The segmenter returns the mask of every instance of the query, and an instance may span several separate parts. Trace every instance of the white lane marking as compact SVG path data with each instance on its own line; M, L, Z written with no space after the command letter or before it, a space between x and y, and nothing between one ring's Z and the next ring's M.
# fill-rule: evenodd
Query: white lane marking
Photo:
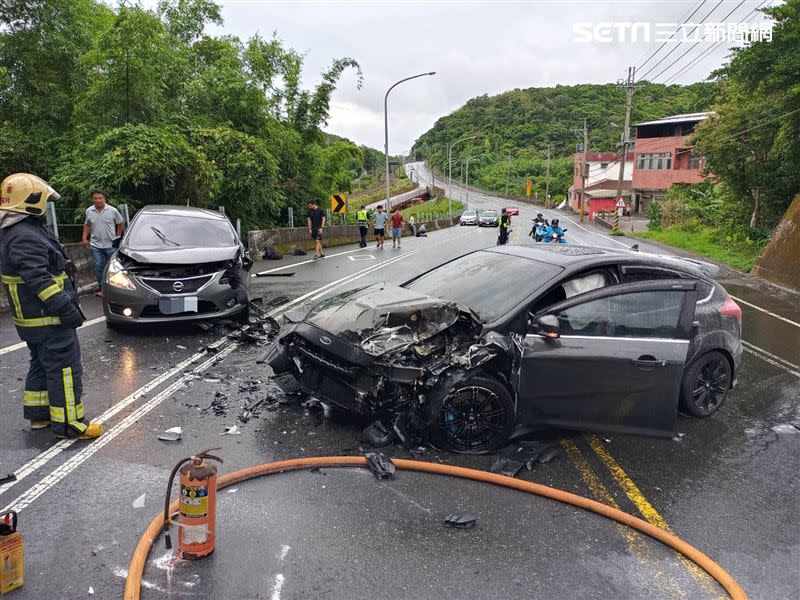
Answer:
M354 262L358 261L371 260L375 260L375 256L373 255L365 255L361 256L349 256L348 259Z
M135 391L119 402L110 407L94 420L101 422L105 422L164 382L183 370L196 360L203 357L206 353L196 353ZM0 487L0 495L27 477L77 441L76 439L65 439L58 442L28 462L15 472L16 480L7 483Z
M318 260L313 259L310 259L290 264L259 272L258 274L269 273L275 272L303 265L318 262ZM340 256L362 251L368 248L357 248L355 249L326 255L326 258L333 258ZM250 276L253 277L257 277L255 273Z
M275 578L275 582L272 589L271 600L280 600L281 596L281 592L285 579L283 574L277 574Z
M61 481L102 448L173 394L182 389L187 381L195 374L203 372L218 360L228 355L238 346L235 342L231 345L209 358L194 369L178 379L169 386L133 411L117 424L87 446L75 454L38 482L19 496L10 504L4 508L3 512L12 510L18 512L23 510L43 494Z
M800 377L800 366L794 364L782 358L746 341L742 340L744 350L758 357L767 362L784 370L793 375Z
M735 296L731 295L731 296L735 301L746 305L750 307L760 311L773 317L800 328L800 323L793 321L782 316L751 303Z
M0 349L0 355L2 355L16 350L21 349L26 347L26 342L20 342ZM83 324L77 329L82 329L89 326L102 322L106 320L106 316L102 316L87 321Z
M150 410L181 387L194 373L202 372L208 365L230 353L236 346L235 343L224 348L193 370L179 379L152 399L137 409L117 425L59 467L17 498L9 507L15 507L31 494L32 490L41 490L18 508L12 508L18 511L27 506L53 485L62 479L113 438L136 422L131 416L139 413L142 408L150 406L142 415ZM427 246L362 270L325 285L281 306L270 312L268 316L275 316L290 306L309 298L317 298L334 289L366 275L382 267L412 256L431 246ZM103 413L95 420L105 422L145 394L182 370L206 353L197 353L155 379ZM16 481L9 482L0 488L0 494L9 489L55 457L78 440L72 439L62 440L27 463L16 474ZM51 484L42 489L43 484L51 479L72 461L82 456L86 456ZM83 453L95 447L97 449L88 454ZM432 246L443 244L448 240L443 240ZM119 429L124 422L124 427Z

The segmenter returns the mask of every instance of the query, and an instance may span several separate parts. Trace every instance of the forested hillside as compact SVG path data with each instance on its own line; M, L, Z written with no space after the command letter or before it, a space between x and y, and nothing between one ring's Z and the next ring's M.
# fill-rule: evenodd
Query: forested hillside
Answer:
M331 95L343 71L353 69L361 75L358 63L350 58L332 59L318 86L306 91L300 78L304 55L284 46L278 38L253 37L246 41L230 36L206 36L206 24L221 24L220 7L211 0L162 0L155 10L147 10L132 2L113 9L100 0L8 0L0 4L0 174L29 170L49 180L64 198L59 204L74 209L76 218L89 201L88 191L97 185L107 190L113 203L126 202L134 208L148 203L176 203L215 207L223 205L232 218L240 217L247 229L282 222L286 204L301 208L309 198L325 199L332 192L349 191L350 182L365 168L376 162L376 151L366 151L347 140L320 133L327 120Z
M571 183L572 169L571 157L582 141L581 131L585 117L589 130L589 151L613 151L620 138L621 129L612 126L624 124L625 91L613 84L598 85L585 84L581 85L515 90L491 97L485 95L470 100L462 108L438 120L433 128L418 138L411 152L437 166L447 161L446 143L477 133L478 139L459 144L454 151L459 157L486 153L470 164L470 179L479 185L503 191L507 182L512 193L521 193L527 179L533 180L535 190L543 192L545 188L546 154L549 146L552 154L550 190L561 195ZM699 83L688 86L662 85L643 83L637 92L632 122L649 120L672 114L707 110L713 98L715 84Z

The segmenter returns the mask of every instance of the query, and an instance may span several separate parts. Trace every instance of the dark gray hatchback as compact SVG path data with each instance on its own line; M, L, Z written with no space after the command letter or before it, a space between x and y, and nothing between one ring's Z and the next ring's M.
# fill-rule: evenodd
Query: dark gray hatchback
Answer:
M702 418L716 412L734 383L741 357L741 310L713 278L717 268L700 262L630 251L580 247L532 247L510 246L474 252L437 267L398 287L379 284L326 299L302 316L294 315L266 359L282 379L293 376L304 390L333 405L390 420L397 432L422 437L447 450L476 453L493 451L511 436L544 424L568 428L672 436L678 409Z
M231 222L222 213L190 207L154 205L145 207L138 211L121 241L116 254L110 259L104 276L103 291L103 307L108 327L227 317L248 318L247 271L252 263Z

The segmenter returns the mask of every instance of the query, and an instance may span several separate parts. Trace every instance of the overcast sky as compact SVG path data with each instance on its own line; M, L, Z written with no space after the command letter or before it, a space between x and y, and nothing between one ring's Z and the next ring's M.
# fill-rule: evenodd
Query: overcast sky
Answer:
M395 81L421 72L436 71L437 75L408 82L394 89L389 98L390 153L404 152L440 117L456 110L472 97L515 89L565 84L614 82L624 76L628 65L639 65L666 38L664 23L681 24L695 8L699 8L689 22L717 23L734 10L724 22L738 22L749 18L762 0L714 0L610 1L538 0L513 2L421 1L347 1L323 2L251 0L228 0L221 2L224 25L209 32L235 35L245 39L257 32L268 38L273 32L290 47L305 53L304 86L313 86L333 57L354 57L362 66L365 84L358 91L352 71L343 77L334 96L328 131L378 149L383 149L383 99L386 89ZM605 22L648 22L652 41L635 43L620 41L615 33L613 42L579 42L574 28L577 22L599 25ZM675 79L679 84L702 80L725 60L730 44L720 44L704 59ZM690 48L691 43L669 44L639 72L643 74L668 52L676 48L647 78L651 79ZM664 82L714 44L704 41L655 81ZM759 14L750 23L761 21Z

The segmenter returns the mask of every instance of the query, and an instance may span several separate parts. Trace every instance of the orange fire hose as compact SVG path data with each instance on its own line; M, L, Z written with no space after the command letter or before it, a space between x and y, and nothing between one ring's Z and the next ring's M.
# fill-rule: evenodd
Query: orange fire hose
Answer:
M700 551L674 535L630 514L596 501L572 493L535 483L484 471L428 462L400 459L391 459L397 469L457 477L488 483L539 495L593 512L637 530L659 541L688 558L704 570L721 585L733 600L747 600L747 595L735 580L719 565ZM367 459L359 456L343 456L339 457L310 457L263 464L247 468L221 476L218 481L218 489L261 476L290 471L326 467L367 467ZM124 600L139 600L143 573L148 556L154 543L162 530L163 516L160 512L153 520L140 539L131 558L123 596ZM178 499L170 505L170 515L178 510Z

